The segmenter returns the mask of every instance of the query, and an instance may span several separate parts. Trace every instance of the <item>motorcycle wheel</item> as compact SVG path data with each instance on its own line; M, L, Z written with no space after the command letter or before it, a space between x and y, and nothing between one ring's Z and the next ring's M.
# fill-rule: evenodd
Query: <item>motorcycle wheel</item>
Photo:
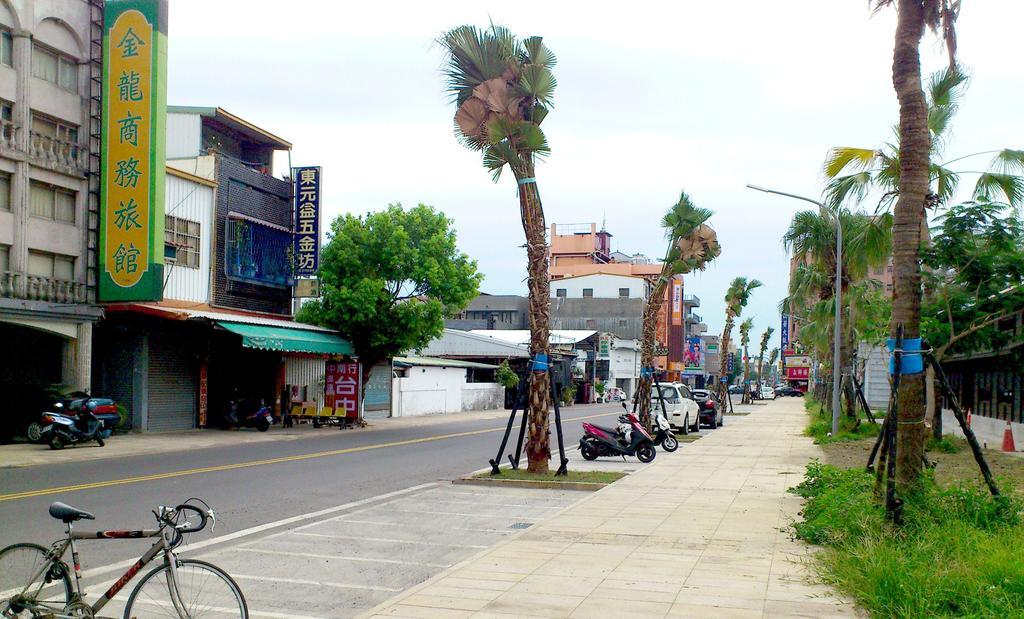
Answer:
M269 430L270 424L265 419L261 419L257 424L256 428L260 432L265 432Z
M653 445L647 443L637 448L636 455L639 461L643 463L648 463L654 460L656 455L656 451Z
M95 438L96 441L100 447L104 447L105 443L102 437L97 434Z
M582 457L586 460L591 461L595 460L598 456L597 452L591 445L587 444L583 444L580 448L580 452Z
M48 442L50 449L55 450L59 450L64 448L64 443L62 439L58 436L54 435Z
M42 439L42 424L38 422L31 422L26 429L26 436L31 443L39 443Z
M665 436L662 442L662 448L667 452L674 452L678 448L679 444L677 439L670 433Z

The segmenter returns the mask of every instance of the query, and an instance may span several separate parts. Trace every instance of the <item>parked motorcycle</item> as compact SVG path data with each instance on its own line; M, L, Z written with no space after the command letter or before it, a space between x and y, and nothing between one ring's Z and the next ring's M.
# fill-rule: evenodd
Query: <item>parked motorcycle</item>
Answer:
M41 432L41 442L48 444L50 448L55 450L62 449L66 446L89 442L95 440L101 447L105 445L103 438L104 422L88 409L83 409L75 416L71 416L58 412L47 412L42 415L42 421L44 425ZM62 409L63 405L57 403L56 407Z
M99 420L103 421L103 428L100 434L101 438L106 439L111 435L115 427L119 426L121 419L117 407L113 400L106 398L84 397L75 397L54 403L52 407L60 414L75 420L81 410L86 409ZM30 422L27 427L25 433L30 442L37 443L43 443L42 431L45 424L41 414L37 421Z
M666 416L659 406L654 406L655 412L655 418L656 432L653 438L654 444L671 453L678 449L679 443L671 429L671 425ZM624 410L628 411L627 405L624 401L622 404Z
M630 428L630 439L628 444L619 438L618 430L585 422L581 423L585 434L580 440L580 453L585 460L594 460L599 457L614 456L634 456L644 463L648 463L654 460L656 453L654 441L639 422L635 415L629 413L619 417L620 423L629 424Z
M271 408L263 403L252 412L248 414L239 414L239 402L235 400L229 400L224 415L223 429L239 428L244 427L253 427L262 432L266 432L275 421Z

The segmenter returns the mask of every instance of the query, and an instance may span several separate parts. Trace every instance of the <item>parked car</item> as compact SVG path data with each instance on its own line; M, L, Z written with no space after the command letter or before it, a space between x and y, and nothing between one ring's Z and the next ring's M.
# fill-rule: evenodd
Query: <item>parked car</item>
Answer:
M692 399L689 389L685 385L661 383L660 388L662 397L664 401L666 416L673 429L678 429L684 434L699 431L699 408L696 402ZM652 390L652 412L656 412L655 409L660 409L661 403L657 395L656 386Z
M775 392L776 396L783 396L800 397L804 394L800 390L788 385L776 387Z
M712 391L704 389L694 389L690 391L692 399L696 402L699 408L699 418L701 423L708 426L713 429L724 425L724 407L720 406L719 402Z
M766 384L761 384L759 387L759 394L758 392L759 399L769 399L774 400L776 396L775 390Z
M728 394L736 394L740 395L744 393L744 389L743 385L731 385L728 389Z

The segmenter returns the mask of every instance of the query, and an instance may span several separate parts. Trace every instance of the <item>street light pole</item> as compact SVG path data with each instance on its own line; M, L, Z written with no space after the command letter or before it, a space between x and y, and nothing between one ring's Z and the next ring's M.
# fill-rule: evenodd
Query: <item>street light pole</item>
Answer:
M833 391L832 414L832 436L837 435L839 430L840 408L840 389L842 376L840 360L841 316L842 232L838 208L835 214L836 242L836 267L834 297L835 306L834 325L833 358ZM810 198L754 185L746 184L748 188L761 192L779 195L812 203L818 206L823 213L828 210L824 203Z

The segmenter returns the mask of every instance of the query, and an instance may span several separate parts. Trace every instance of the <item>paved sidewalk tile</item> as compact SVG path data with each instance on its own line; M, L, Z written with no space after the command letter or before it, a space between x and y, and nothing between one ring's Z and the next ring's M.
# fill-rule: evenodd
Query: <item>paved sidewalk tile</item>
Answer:
M802 433L806 420L801 399L790 398L736 409L748 415L730 416L723 429L702 431L703 437L672 454L659 452L656 461L514 537L373 609L368 616L529 617L832 617L861 615L852 604L837 597L829 587L812 582L807 562L814 549L792 538L786 529L800 511L800 499L786 491L801 480L805 464L821 452Z

